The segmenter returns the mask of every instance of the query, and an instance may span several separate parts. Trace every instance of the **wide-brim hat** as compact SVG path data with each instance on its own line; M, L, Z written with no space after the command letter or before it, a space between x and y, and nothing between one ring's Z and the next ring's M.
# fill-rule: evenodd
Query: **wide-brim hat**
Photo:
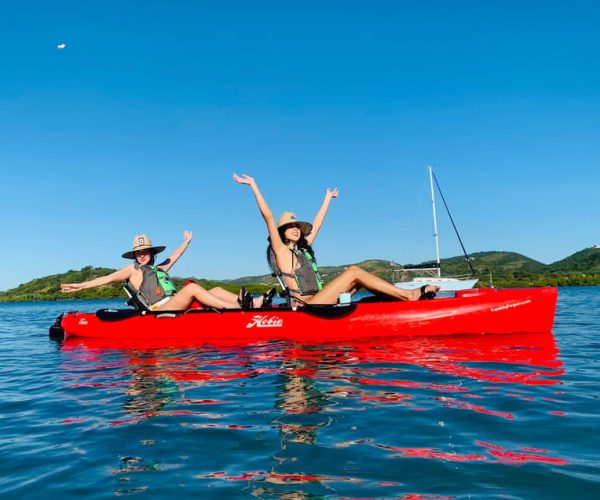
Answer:
M133 245L133 249L122 254L122 257L128 259L135 259L135 252L143 250L150 250L153 254L157 254L165 250L166 246L153 246L151 240L144 234L134 236Z
M289 226L293 225L297 225L300 229L301 233L305 236L309 235L311 232L313 227L312 224L304 221L298 221L294 213L292 212L283 212L279 218L278 223L278 230L285 231Z

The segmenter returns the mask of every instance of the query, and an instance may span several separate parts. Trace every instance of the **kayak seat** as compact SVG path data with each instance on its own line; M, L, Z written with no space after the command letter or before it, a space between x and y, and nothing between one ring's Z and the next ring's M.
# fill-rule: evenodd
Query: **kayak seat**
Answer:
M129 298L127 304L134 308L138 312L143 314L152 310L149 305L145 300L139 293L130 283L127 282L123 284L123 288L125 292Z
M287 286L283 275L279 269L277 265L275 260L275 256L270 245L267 246L266 253L266 257L268 265L272 272L270 275L276 279L281 289L281 293L280 291L278 296L285 300L284 306L291 307L292 303L292 297L290 291Z
M348 315L355 311L358 303L353 302L349 303L339 304L305 304L299 311L325 319L334 319L343 317Z
M283 276L280 274L274 272L270 275L277 279L278 283L282 290L278 293L279 297L285 301L285 306L291 306L291 295L289 290L284 283Z

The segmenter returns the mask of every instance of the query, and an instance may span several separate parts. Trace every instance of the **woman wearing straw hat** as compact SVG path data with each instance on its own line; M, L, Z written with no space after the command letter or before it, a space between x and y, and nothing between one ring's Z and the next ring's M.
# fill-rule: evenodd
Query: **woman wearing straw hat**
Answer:
M73 292L105 285L116 282L128 281L149 304L151 310L183 310L188 308L195 299L204 306L222 309L240 308L238 297L234 294L220 287L216 287L208 290L195 283L189 283L178 292L166 273L179 259L186 250L192 239L192 233L184 230L184 242L172 254L169 258L159 265L154 266L155 256L164 250L166 246L154 246L149 238L145 234L135 236L132 250L125 252L122 257L128 259L133 259L134 262L109 275L78 283L61 284L61 292ZM264 298L260 297L254 300L253 306L259 308Z
M408 290L399 288L356 266L351 266L324 286L321 280L312 249L312 245L322 225L332 199L338 197L338 190L327 189L323 203L312 224L297 220L293 212L284 212L276 224L272 213L253 178L247 175L239 176L234 173L233 178L237 183L249 185L252 190L268 230L270 243L269 255L273 254L276 266L283 277L292 297L297 305L310 304L335 304L342 293L354 294L362 288L400 300L418 300L422 298L431 298L439 288L431 285L418 290Z

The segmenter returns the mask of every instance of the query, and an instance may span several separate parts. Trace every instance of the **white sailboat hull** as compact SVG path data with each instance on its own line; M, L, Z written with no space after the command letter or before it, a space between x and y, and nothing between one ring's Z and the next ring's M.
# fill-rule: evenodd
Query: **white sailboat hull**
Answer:
M417 289L424 285L434 285L440 287L440 291L453 291L470 289L474 287L478 281L478 279L461 279L446 277L415 277L413 280L394 283L395 286L405 289Z

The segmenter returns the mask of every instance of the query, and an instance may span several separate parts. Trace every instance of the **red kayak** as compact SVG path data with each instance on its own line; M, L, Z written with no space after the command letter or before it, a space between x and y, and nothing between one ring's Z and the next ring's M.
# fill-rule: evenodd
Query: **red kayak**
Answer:
M81 337L109 339L150 340L163 339L184 340L199 344L229 340L247 342L270 340L317 341L355 340L374 337L425 336L471 334L544 333L552 330L557 300L557 289L552 287L545 288L501 289L486 288L458 291L455 296L426 301L376 301L372 298L348 304L330 305L312 305L296 310L284 306L250 310L198 310L142 313L128 309L121 310L103 309L93 313L70 312L61 316L51 328L51 335L63 334L67 337Z

